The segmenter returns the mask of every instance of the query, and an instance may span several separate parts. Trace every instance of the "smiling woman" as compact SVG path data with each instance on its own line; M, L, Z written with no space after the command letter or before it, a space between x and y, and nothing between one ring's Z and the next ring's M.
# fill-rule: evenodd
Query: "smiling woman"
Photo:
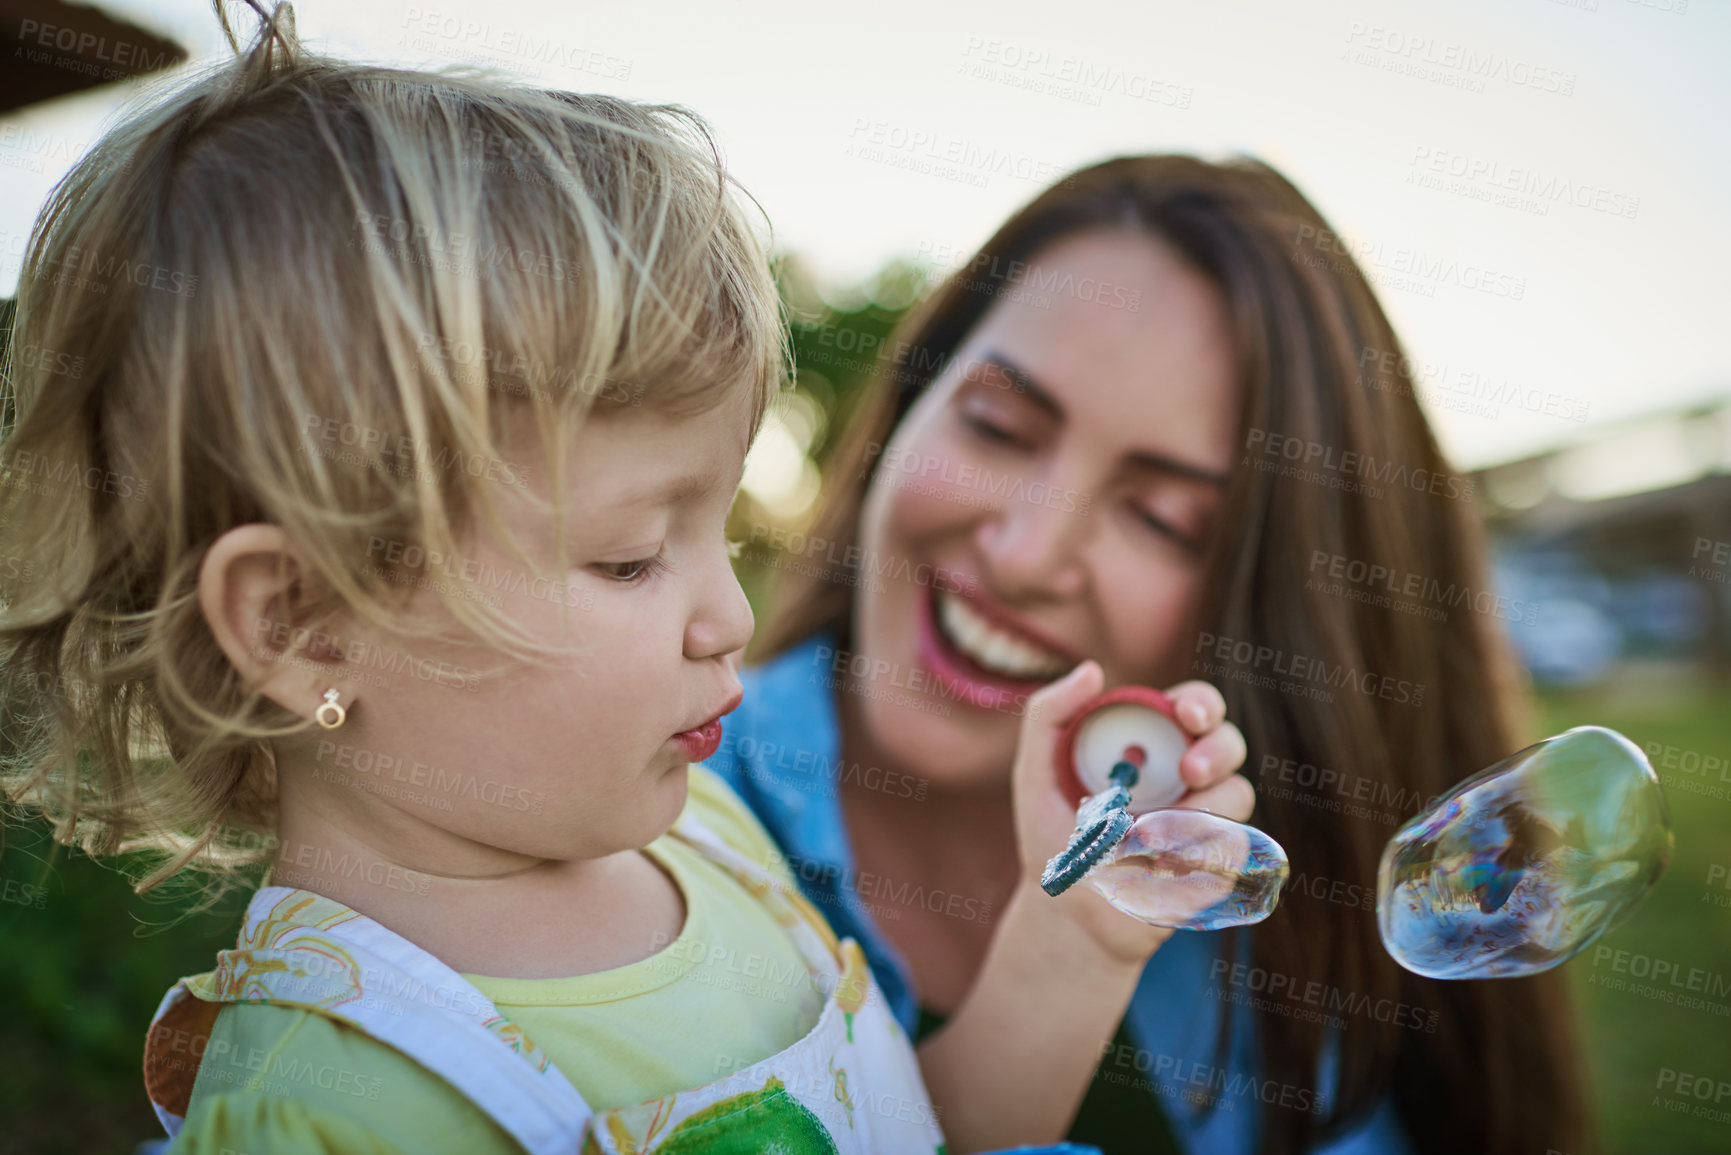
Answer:
M891 483L869 489L861 513L860 535L878 554L928 561L961 576L972 593L900 585L857 602L860 651L910 665L918 660L977 709L965 717L890 726L881 717L866 722L870 732L885 735L885 757L905 761L924 748L945 760L952 780L991 778L1006 762L994 714L1091 655L1102 662L1110 682L1177 678L1182 664L1149 671L1147 655L1178 653L1178 635L1194 615L1203 577L1201 556L1224 497L1238 408L1228 318L1220 292L1167 244L1146 233L1119 228L1078 233L1058 241L1038 255L1037 268L1056 284L1107 280L1130 287L1142 306L1137 311L1103 308L1088 295L1058 296L1045 308L1017 299L1004 300L985 315L896 427L885 452L949 466L938 482L915 489ZM1102 581L1113 574L1137 575L1134 582Z
M1082 1104L1071 1137L1115 1150L1292 1153L1593 1151L1595 1145L1559 977L1445 984L1404 972L1380 949L1373 914L1333 895L1372 893L1380 849L1411 807L1519 747L1521 693L1494 621L1476 613L1430 621L1347 596L1314 572L1318 557L1358 559L1453 586L1484 588L1482 533L1418 406L1398 339L1351 256L1320 255L1309 241L1335 232L1292 185L1264 164L1153 156L1112 160L1068 176L1014 216L886 341L875 382L835 452L812 538L852 544L882 572L945 575L856 586L833 558L780 576L740 709L715 760L800 867L800 881L838 927L860 938L906 1026L930 1028L965 1005L997 928L912 902L892 911L860 900L870 878L1000 902L1016 883L1009 787L1021 713L1033 691L1088 657L1104 667L1106 684L1218 681L1262 779L1255 822L1289 850L1300 886L1254 931L1175 934L1156 954ZM814 792L798 766L868 765L930 783L917 802L843 776L835 800ZM1272 770L1321 766L1327 786L1286 789ZM818 661L847 676L818 679Z

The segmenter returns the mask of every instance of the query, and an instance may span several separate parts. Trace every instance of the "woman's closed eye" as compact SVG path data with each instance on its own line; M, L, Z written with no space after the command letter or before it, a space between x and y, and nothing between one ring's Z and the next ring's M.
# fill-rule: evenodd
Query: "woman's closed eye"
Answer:
M1197 534L1190 532L1136 501L1130 501L1127 508L1137 520L1154 534L1164 538L1190 552L1201 551L1202 542Z
M963 423L982 439L995 443L1015 446L1021 448L1029 448L1029 443L1021 437L1005 428L976 414L963 412L962 417Z

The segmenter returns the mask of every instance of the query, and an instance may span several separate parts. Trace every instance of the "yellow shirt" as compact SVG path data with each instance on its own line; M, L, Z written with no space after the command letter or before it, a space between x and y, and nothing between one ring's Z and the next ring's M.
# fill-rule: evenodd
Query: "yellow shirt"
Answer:
M789 1047L814 1027L824 1002L792 940L731 874L676 839L662 837L645 850L669 871L685 897L686 919L679 936L651 957L613 970L565 978L535 980L463 975L523 1029L598 1112L706 1084ZM365 1155L423 1151L516 1152L515 1141L439 1077L391 1047L317 1013L277 1004L231 1004L222 1008L203 1056L184 1126L171 1152L332 1152ZM773 841L715 774L693 765L687 806L730 845L793 882Z

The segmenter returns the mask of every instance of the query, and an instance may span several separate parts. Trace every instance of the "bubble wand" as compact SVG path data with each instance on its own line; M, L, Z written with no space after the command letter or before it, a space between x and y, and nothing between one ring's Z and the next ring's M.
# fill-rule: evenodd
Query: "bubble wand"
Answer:
M1260 922L1273 912L1290 869L1281 845L1258 829L1202 811L1171 807L1186 792L1176 765L1192 740L1177 724L1171 699L1150 687L1125 686L1107 692L1087 702L1057 738L1060 783L1079 802L1076 827L1065 850L1047 862L1040 886L1054 897L1084 878L1116 908L1150 925L1207 930Z

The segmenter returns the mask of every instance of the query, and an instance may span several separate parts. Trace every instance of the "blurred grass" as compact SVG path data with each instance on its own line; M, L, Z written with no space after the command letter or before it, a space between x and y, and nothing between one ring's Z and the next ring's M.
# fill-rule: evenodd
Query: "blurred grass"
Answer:
M1615 1153L1685 1155L1731 1152L1731 1124L1668 1109L1655 1103L1668 1098L1731 1114L1731 1099L1702 1101L1658 1085L1663 1068L1731 1083L1731 997L1655 984L1718 1005L1720 1013L1684 1008L1601 985L1608 979L1638 980L1614 970L1610 956L1593 963L1600 946L1674 964L1685 974L1698 967L1723 991L1731 982L1731 912L1705 899L1712 893L1731 896L1722 885L1710 892L1707 880L1710 865L1731 866L1731 781L1720 781L1718 771L1690 775L1658 765L1676 836L1676 848L1667 872L1635 916L1565 965L1584 1018L1582 1029L1608 1149ZM1731 701L1723 686L1663 684L1650 687L1617 683L1599 689L1546 696L1540 706L1546 734L1589 723L1616 728L1644 748L1656 742L1699 754L1731 759ZM1723 796L1715 797L1683 788L1689 782L1716 786Z
M216 951L232 945L246 896L233 894L216 909L160 930L190 907L185 896L165 902L138 898L121 873L51 843L40 826L13 824L0 862L0 979L14 1009L1 1022L0 1153L124 1153L161 1130L143 1094L140 1061L144 1031L163 993L177 977L210 968ZM1655 1096L1687 1098L1656 1087L1662 1068L1731 1081L1731 1018L1671 1006L1590 982L1613 974L1607 962L1594 967L1591 948L1566 966L1584 1012L1583 1032L1610 1151L1632 1155L1660 1152L1679 1154L1731 1151L1731 1125L1654 1106ZM1637 916L1602 940L1606 946L1673 962L1731 981L1731 912L1703 901L1709 865L1731 865L1731 801L1668 788L1678 847L1668 872ZM1731 755L1731 715L1722 692L1642 693L1616 688L1545 697L1541 713L1546 733L1589 722L1618 728L1638 743L1659 742L1705 754Z

